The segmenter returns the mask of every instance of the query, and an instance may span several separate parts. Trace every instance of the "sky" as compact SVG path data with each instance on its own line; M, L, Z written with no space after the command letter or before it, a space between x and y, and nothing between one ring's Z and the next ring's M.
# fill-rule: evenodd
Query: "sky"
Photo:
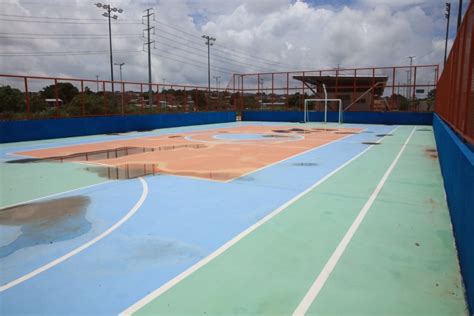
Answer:
M406 65L410 62L407 56L414 55L416 64L443 64L446 21L444 14L445 0L337 0L333 1L311 0L122 0L105 2L123 10L112 23L114 63L123 63L123 81L148 82L148 60L142 22L145 8L153 8L151 44L153 82L207 85L207 47L202 35L208 35L217 39L211 49L211 75L213 83L216 76L224 87L233 73L248 73L276 71L332 69L338 66L342 68ZM0 0L0 73L11 74L66 77L95 79L97 75L102 79L110 79L110 67L107 17L103 17L104 10L95 6L92 0ZM458 1L453 1L451 19L450 46L455 35ZM119 79L119 67L114 65L115 79ZM464 12L468 4L464 0Z

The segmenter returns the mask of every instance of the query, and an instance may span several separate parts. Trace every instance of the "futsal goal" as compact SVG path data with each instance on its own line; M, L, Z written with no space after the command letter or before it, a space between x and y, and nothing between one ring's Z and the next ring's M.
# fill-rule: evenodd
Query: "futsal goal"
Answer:
M304 102L304 117L303 119L304 123L308 122L309 120L309 103L322 102L324 102L324 123L327 123L328 103L329 102L338 102L338 123L342 125L342 117L343 111L342 100L340 99L328 99L327 97L327 93L325 85L323 83L323 87L325 98L305 99Z

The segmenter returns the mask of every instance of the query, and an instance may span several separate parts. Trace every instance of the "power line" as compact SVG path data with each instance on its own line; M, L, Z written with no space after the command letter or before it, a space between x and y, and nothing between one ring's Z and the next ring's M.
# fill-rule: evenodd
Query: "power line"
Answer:
M84 22L64 21L42 21L28 20L24 20L10 19L0 18L0 22L11 22L32 23L53 24L63 24L84 25L98 25L109 24L106 22ZM124 25L139 25L142 23L140 22L121 22L115 24Z
M202 69L206 69L208 68L199 63L196 63L188 62L164 55L159 54L151 52L153 53L151 54L162 58L171 60L175 61L179 63L185 64L191 66ZM220 73L223 73L231 75L235 72L230 72L222 70L220 70ZM215 67L210 67L213 68Z
M102 19L96 18L83 18L65 17L61 17L41 16L37 16L21 15L1 14L0 15L0 16L11 17L19 18L34 19L56 20L66 20L87 21L103 21ZM141 20L135 19L122 19L122 21L134 21L138 23Z
M192 50L181 47L176 46L157 40L156 39L156 43L166 45L166 47L176 49L193 54L195 56L204 57L202 58L207 58L207 55L197 53L196 50L202 52L207 52L207 50L193 47ZM234 60L227 58L219 56L221 55L213 54L213 56L216 62L220 63L233 64L237 66L248 66L252 68L253 69L262 69L260 68L256 68L254 65L243 62L234 61ZM178 41L169 40L168 38L168 40L176 43L181 45L185 45L185 44L177 42Z
M107 50L102 50L100 51L73 51L53 52L55 51L49 52L0 52L0 56L5 57L28 56L67 56L72 55L70 56L79 55L96 55L107 54L110 52ZM124 53L129 53L142 52L142 50L116 50L113 52Z
M202 42L198 42L180 36L157 27L154 27L160 31L160 38L162 38L175 43L188 46L190 45L195 46L193 49L208 53L206 49L202 49ZM239 61L239 59L231 59L230 57L236 58L235 57L239 58L240 57L229 54L222 55L218 53L214 52L213 56L218 59L235 64L244 65L250 66L255 69L270 69L269 66L265 66L258 64ZM186 43L184 43L174 40L177 38L186 41ZM162 33L171 35L175 38L171 38L163 35ZM166 43L162 43L165 45L172 46ZM253 62L254 60L253 58L249 58Z
M282 65L291 67L295 67L294 66L287 64L264 58L250 54L246 52L242 51L232 48L228 48L222 45L219 46L221 47L217 47L214 49L223 51L224 50L228 53L233 53L238 54L249 57L253 59L257 59L262 61L263 62L271 64L274 66L277 65ZM159 21L154 22L157 23L187 35L193 37L193 38L198 36L197 34L193 34L183 30L179 28Z
M49 37L25 36L13 37L15 36L4 36L0 34L0 39L17 39L15 40L27 39L32 40L30 39L37 40L50 39L71 40L102 40L107 37L92 37L88 36L80 37L55 36ZM118 39L122 38L129 39L142 39L142 36L113 36L113 38L117 38Z
M73 34L75 33L18 33L4 32L0 32L0 35L17 35L21 36L21 35L42 36L80 36L95 36L108 37L108 34L95 34L79 33ZM113 36L119 35L120 36L130 35L131 36L139 36L141 37L142 35L135 33L115 33Z
M159 48L153 48L154 51L158 51L167 54L172 54L173 57L175 57L192 62L197 63L195 64L201 65L201 67L207 69L207 67L202 65L202 61L190 58L187 56L179 55L175 53L168 50L164 50ZM212 69L225 72L232 74L237 72L236 70L225 68L227 67L215 66L211 66L211 70Z

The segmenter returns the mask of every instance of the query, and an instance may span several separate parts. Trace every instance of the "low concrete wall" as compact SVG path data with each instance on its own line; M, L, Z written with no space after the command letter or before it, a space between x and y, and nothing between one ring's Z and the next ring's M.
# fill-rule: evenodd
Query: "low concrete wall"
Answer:
M390 125L432 125L433 113L405 112L345 112L343 116L343 121L346 123L383 124ZM264 121L287 122L299 122L303 120L303 112L299 111L256 111L251 110L242 112L242 121ZM309 121L323 121L324 117L324 112L315 112L309 111ZM338 122L338 112L328 112L328 122Z
M192 113L160 114L144 115L109 116L78 118L66 118L33 120L11 121L4 121L0 122L0 143L36 140L68 137L120 132L139 131L161 128L194 125L231 122L236 122L236 112L196 112Z
M446 194L452 222L461 269L465 285L468 302L470 306L471 313L474 313L474 148L466 144L462 140L439 116L435 114L433 120L433 125Z

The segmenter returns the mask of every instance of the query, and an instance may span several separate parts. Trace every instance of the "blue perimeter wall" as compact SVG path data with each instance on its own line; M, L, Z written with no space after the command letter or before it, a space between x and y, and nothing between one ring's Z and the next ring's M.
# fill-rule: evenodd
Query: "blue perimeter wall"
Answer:
M474 149L466 144L462 140L439 116L435 114L433 120L433 125L441 168L444 180L444 184L453 227L460 264L466 290L467 299L470 306L471 313L474 313Z
M195 125L230 122L236 122L236 112L195 112L193 113L159 114L149 115L104 116L100 117L72 118L45 119L39 120L7 121L0 122L0 143L36 140L100 134L148 130L160 128Z
M350 123L381 124L390 125L432 125L433 113L405 112L345 112L343 116L343 123ZM243 111L242 116L242 121L264 121L287 122L299 122L303 120L303 111L251 111ZM324 112L315 112L309 111L309 121L323 121L324 117ZM328 122L338 122L338 112L328 112Z

